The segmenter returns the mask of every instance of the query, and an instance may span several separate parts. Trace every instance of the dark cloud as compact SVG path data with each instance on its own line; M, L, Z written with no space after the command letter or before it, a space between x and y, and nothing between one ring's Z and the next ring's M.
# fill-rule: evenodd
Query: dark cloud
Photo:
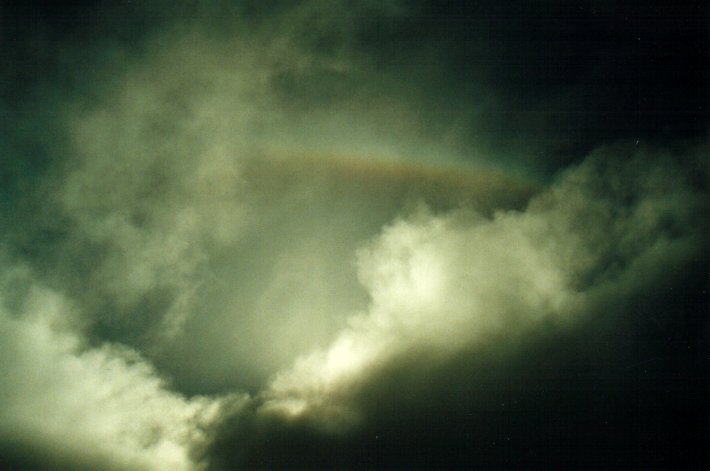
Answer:
M704 19L708 7L698 2L515 2L494 3L488 2L432 2L415 31L426 31L426 38L438 43L439 60L444 62L445 77L436 77L447 82L448 103L467 104L470 133L501 153L509 153L548 168L578 160L601 142L608 143L620 139L649 139L666 142L680 135L696 136L706 131L708 98L707 89L708 71L706 57L708 41ZM414 33L412 44L420 37Z
M225 435L215 448L214 469L229 469L238 464L250 469L326 469L412 469L489 467L494 469L545 468L624 468L636 466L669 469L677 466L693 469L706 461L705 453L707 404L701 392L707 376L697 349L705 348L693 329L704 327L696 318L708 300L690 303L683 297L687 310L672 310L676 319L649 333L646 319L606 324L603 328L586 325L591 331L547 332L511 349L491 347L462 354L461 358L420 373L421 365L401 364L369 383L363 393L368 419L363 426L346 435L326 433L305 421L279 423L253 435L259 438L254 442L240 434ZM655 307L639 311L642 315L655 311ZM240 447L245 444L250 447L246 454ZM432 360L416 358L426 364Z
M0 11L0 134L0 357L0 464L18 469L211 469L700 468L707 464L707 182L707 6L696 2L468 2L311 0L299 2L6 2Z

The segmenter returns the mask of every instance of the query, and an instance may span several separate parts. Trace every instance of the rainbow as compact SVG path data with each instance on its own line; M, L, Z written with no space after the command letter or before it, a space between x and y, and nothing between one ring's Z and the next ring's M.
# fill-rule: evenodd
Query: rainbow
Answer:
M321 188L327 188L332 196L358 194L362 197L397 199L401 201L422 200L435 209L447 209L459 206L470 206L483 211L499 208L520 208L535 194L544 188L543 184L535 179L504 173L500 170L481 167L465 162L448 160L434 163L395 157L316 151L290 151L279 149L261 155L248 161L244 168L244 176L247 181L276 193L300 185L317 185Z

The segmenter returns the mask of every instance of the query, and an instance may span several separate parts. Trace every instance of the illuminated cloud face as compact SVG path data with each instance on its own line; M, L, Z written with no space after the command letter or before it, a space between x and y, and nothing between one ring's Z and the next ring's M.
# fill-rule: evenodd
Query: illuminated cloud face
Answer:
M705 44L697 12L669 6L642 14L655 20L632 25L631 44L619 38L628 6L539 7L475 3L306 1L295 3L87 5L11 7L3 25L0 49L11 64L2 73L0 227L0 464L15 469L199 470L256 469L651 468L702 465L707 434L706 371L707 164L706 117L695 108L705 89L697 81L703 59L689 52L677 74L673 43L658 50L657 24L676 32L681 16L684 43ZM644 102L632 86L623 97L601 78L644 88Z

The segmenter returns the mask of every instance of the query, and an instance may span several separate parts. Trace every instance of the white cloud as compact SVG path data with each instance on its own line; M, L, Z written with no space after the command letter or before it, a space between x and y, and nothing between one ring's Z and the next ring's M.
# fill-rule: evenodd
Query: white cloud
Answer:
M17 232L38 223L26 239L39 245L29 257L37 276L9 262L0 291L0 443L19 441L74 456L93 467L128 469L200 469L200 451L225 415L275 414L288 417L315 417L327 426L349 425L361 418L352 396L379 372L413 352L443 358L491 342L510 342L546 321L570 323L624 297L651 279L660 279L665 266L680 266L702 248L703 197L691 185L694 159L684 154L691 167L641 149L633 160L627 147L603 149L563 175L523 211L501 210L489 217L475 211L511 207L529 197L533 184L490 174L473 175L476 149L468 144L474 121L487 115L485 102L469 116L468 99L451 107L431 85L445 76L436 47L413 51L430 70L414 80L377 65L387 56L367 58L361 41L371 28L410 45L410 33L384 21L407 15L405 1L357 2L312 0L266 10L268 21L242 19L237 7L214 6L216 12L231 11L220 30L210 6L193 6L205 21L170 19L129 52L100 42L94 53L126 59L110 64L112 80L78 90L87 94L42 118L63 121L65 134L55 143L52 137L18 135L57 144L57 164L48 167L36 196L26 197L38 212L24 217L10 202L9 221L26 217ZM187 397L177 391L238 390L245 382L258 392L255 400L245 396ZM440 211L423 207L395 218L413 197L428 197L436 208L470 204L477 207ZM66 84L48 85L36 95L62 93ZM173 388L160 375L175 379ZM242 380L255 370L255 380Z
M235 403L236 398L211 399L206 397L187 398L168 390L151 365L132 350L118 345L104 344L98 347L86 346L72 324L72 307L61 295L33 283L20 273L21 282L29 286L26 297L11 310L7 307L5 289L1 294L4 307L0 308L0 352L4 360L0 366L0 396L2 403L0 410L0 436L2 440L26 445L71 457L77 463L96 469L173 470L190 470L202 468L197 457L201 447L206 444L210 431L225 405ZM6 273L17 273L19 269L5 266Z
M436 215L423 209L384 228L380 236L360 252L360 276L372 299L367 311L349 319L349 324L329 347L298 359L293 368L277 374L265 396L263 412L322 416L326 425L358 417L346 398L374 372L411 351L424 351L437 357L491 341L511 342L544 319L571 324L585 315L593 315L592 305L627 295L660 274L648 268L687 261L702 247L702 233L697 219L703 208L703 195L688 182L691 171L668 158L639 152L626 162L609 164L611 154L629 154L624 146L598 151L577 168L565 172L549 190L532 200L525 211L502 211L487 219L465 210Z

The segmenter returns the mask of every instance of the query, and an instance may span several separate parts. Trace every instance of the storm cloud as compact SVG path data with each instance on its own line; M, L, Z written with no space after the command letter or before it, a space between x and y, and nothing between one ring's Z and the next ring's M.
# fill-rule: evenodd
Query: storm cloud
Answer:
M8 66L1 71L0 340L0 461L19 469L210 469L701 468L708 458L707 387L707 40L699 4L563 3L277 1L273 2L74 3L3 6L1 52Z

